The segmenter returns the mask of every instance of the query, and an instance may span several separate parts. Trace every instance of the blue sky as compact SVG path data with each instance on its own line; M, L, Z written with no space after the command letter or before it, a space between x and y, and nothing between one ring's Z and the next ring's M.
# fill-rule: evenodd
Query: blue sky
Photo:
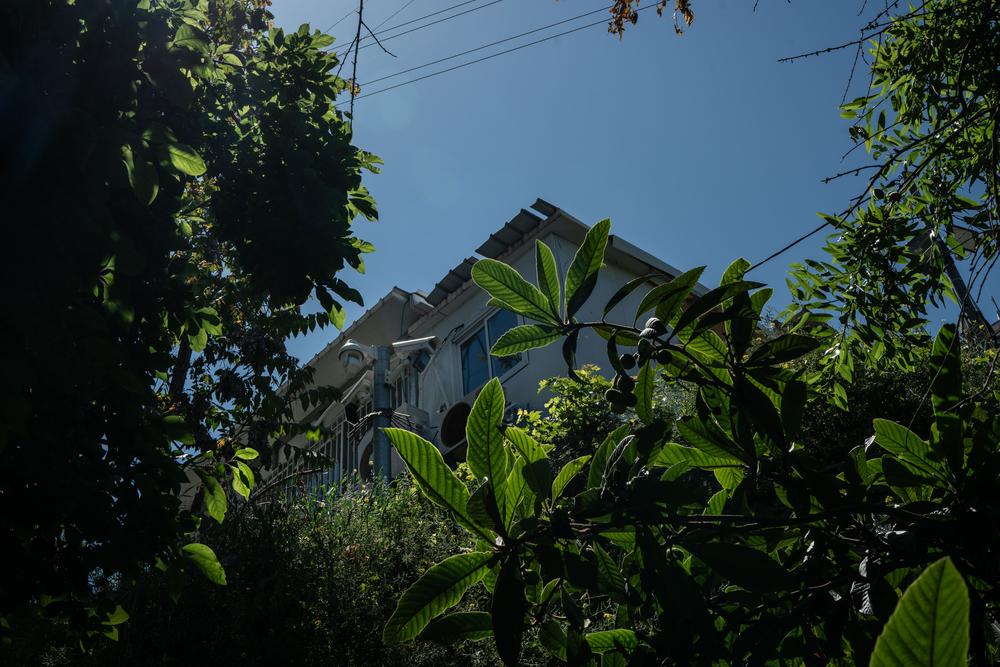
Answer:
M621 42L598 26L355 102L355 143L385 159L384 173L365 180L379 204L380 222L359 224L358 233L378 248L367 260L367 276L343 275L372 304L393 286L428 290L516 212L541 196L588 223L610 216L613 232L681 269L706 264L705 282L713 285L733 258L761 259L819 223L815 212L841 210L861 183L846 181L823 185L819 179L846 168L840 157L852 145L839 110L855 52L851 49L786 65L779 58L850 41L862 23L860 0L760 0L756 13L750 0L694 0L695 23L681 38L674 35L670 16L647 11ZM460 59L365 87L367 81L611 4L600 0L504 0L451 21L385 42L395 59L375 47L361 50L357 75L364 93L534 39L603 18L600 14ZM274 0L277 24L292 31L305 21L323 30L357 6L353 0ZM822 235L756 271L753 278L775 286L775 307L789 301L783 279L789 262L820 254ZM382 29L456 4L459 0L414 0ZM307 360L337 333L331 329L295 339L289 349ZM365 21L374 28L407 0L367 0ZM331 30L343 49L354 35L353 17ZM862 64L851 92L861 94L868 81ZM362 311L352 306L349 321Z

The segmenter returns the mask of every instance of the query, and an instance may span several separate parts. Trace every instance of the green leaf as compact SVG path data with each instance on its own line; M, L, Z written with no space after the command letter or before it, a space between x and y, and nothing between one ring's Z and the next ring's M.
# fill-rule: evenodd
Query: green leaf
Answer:
M587 464L591 458L589 454L577 458L568 462L559 472L552 484L552 498L555 499L559 497L572 480Z
M511 426L503 428L503 435L514 447L516 451L524 457L527 462L533 462L548 458L544 448L527 433L522 428Z
M125 145L120 148L127 174L128 180L136 196L143 205L149 205L154 201L158 193L159 186L157 169L153 163L148 159L147 152L141 144Z
M218 585L226 585L226 575L223 567L219 562L215 553L211 548L204 544L198 543L190 543L181 548L183 555L195 565L209 581Z
M796 359L816 349L821 342L813 338L796 334L786 334L764 343L752 353L746 362L746 366L770 366Z
M180 172L192 176L199 176L205 173L207 168L203 160L195 150L186 144L176 143L171 143L166 146L171 165Z
M889 420L877 418L873 422L875 433L874 439L877 444L892 454L900 461L914 468L921 473L933 477L942 478L942 473L940 465L932 460L932 454L929 444L907 428Z
M712 470L718 468L742 468L744 464L737 458L730 456L712 456L699 449L684 446L674 443L668 443L657 452L655 456L650 460L649 465L659 467L671 467L679 463L686 463L693 467Z
M241 472L237 469L233 467L233 475L231 483L233 489L246 500L248 501L251 489L246 483Z
M474 641L484 639L493 635L491 614L487 612L455 612L436 619L429 624L417 637L422 640L433 641L440 644L452 644L461 641Z
M542 293L546 295L552 312L560 319L562 298L561 289L557 267L553 251L544 243L536 238L536 276L538 285Z
M659 272L653 272L633 279L629 281L618 290L604 306L602 318L606 318L617 305L642 285L655 279L665 275Z
M259 452L255 449L247 447L248 448L242 448L236 451L235 454L236 458L244 460L252 460L258 458Z
M687 417L676 422L676 426L681 434L689 443L709 456L719 458L736 458L747 463L747 457L739 448L737 444L730 439L717 427L710 423L704 422L696 417Z
M753 548L735 544L713 542L707 543L685 545L692 553L720 575L732 583L752 592L763 593L781 591L791 585L792 577L781 565L764 552Z
M627 589L625 580L617 563L598 543L594 542L592 546L596 560L598 580L602 587L612 595L615 600L622 602L626 600Z
M506 503L507 499L504 487L509 470L509 461L501 427L505 405L505 400L502 387L498 379L494 378L483 387L469 414L466 430L468 444L467 457L469 466L474 475L481 480L487 478L493 490L502 516L510 516Z
M107 618L102 621L102 625L115 626L124 623L129 619L129 615L120 605L116 605L114 610Z
M514 355L522 351L546 346L557 340L562 336L561 332L550 327L529 324L516 326L506 331L496 342L490 351L492 355L501 357Z
M539 289L522 278L517 271L508 265L493 259L481 259L472 268L472 278L477 285L514 312L546 323L559 324L559 317L552 312L547 298Z
M616 650L621 650L627 654L632 652L638 645L638 640L633 630L625 629L616 629L614 630L603 631L586 634L585 638L592 651L596 653L603 653Z
M219 480L209 474L205 473L200 476L203 482L203 495L206 509L211 517L221 524L223 522L227 507L227 500L225 491Z
M383 430L396 449L418 487L428 499L453 513L462 525L492 542L492 537L475 528L475 523L465 514L470 494L467 487L445 463L440 451L431 443L409 430L394 428L387 428Z
M482 578L489 563L494 557L492 553L472 552L450 557L430 568L400 597L396 609L386 623L383 633L385 644L395 644L412 639L419 635L434 617L459 602L467 589Z
M494 589L491 611L493 632L497 651L505 665L517 665L520 657L524 628L524 616L528 605L525 594L525 587L519 572L519 559L515 556L507 560L501 568Z
M653 421L652 401L655 379L655 375L652 363L648 360L643 365L639 372L634 390L634 394L637 400L635 407L636 414L644 423L649 424Z
M595 451L588 472L588 488L596 488L601 486L608 459L621 439L623 438L630 432L631 428L629 424L624 424L608 435L602 443Z
M183 47L195 52L206 54L209 52L209 43L207 37L203 31L198 28L187 23L181 23L173 40L173 45Z
M970 639L968 590L960 574L947 556L929 566L905 592L877 641L870 663L871 667L963 667L967 664Z
M667 284L671 286L670 290L666 289L658 295L655 316L665 323L673 322L678 311L694 289L705 267L697 267L679 275Z
M655 287L646 294L636 311L635 320L639 319L644 313L655 308L657 317L665 322L669 322L673 317L675 311L685 298L690 294L705 268L699 267L683 273L666 283Z
M565 287L566 309L566 319L571 318L588 298L596 284L599 270L603 263L610 227L610 220L606 219L599 222L589 229L582 244L575 255L567 272Z
M733 297L739 293L762 287L762 283L746 281L740 281L715 288L699 298L683 312L674 327L678 333L684 330L699 317L715 308L724 301Z

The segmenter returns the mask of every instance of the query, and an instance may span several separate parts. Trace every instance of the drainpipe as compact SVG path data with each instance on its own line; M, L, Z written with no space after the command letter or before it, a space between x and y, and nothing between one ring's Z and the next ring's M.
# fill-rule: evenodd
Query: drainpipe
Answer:
M390 391L387 381L392 351L392 346L377 346L373 372L372 387L373 395L373 410L376 414L374 426L373 445L374 467L375 474L379 476L385 481L389 481L391 477L391 460L389 440L383 429L390 426L391 407L390 402Z

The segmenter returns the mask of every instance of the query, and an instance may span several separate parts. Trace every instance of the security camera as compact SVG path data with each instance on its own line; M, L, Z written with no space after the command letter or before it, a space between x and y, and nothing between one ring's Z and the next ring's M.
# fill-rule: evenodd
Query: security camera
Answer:
M392 344L393 350L396 354L409 355L423 351L430 353L435 349L436 336L427 336L427 337L398 341Z
M375 355L371 347L360 343L350 338L343 344L338 352L338 357L342 364L349 370L354 370L359 368L364 365L367 361L373 359Z

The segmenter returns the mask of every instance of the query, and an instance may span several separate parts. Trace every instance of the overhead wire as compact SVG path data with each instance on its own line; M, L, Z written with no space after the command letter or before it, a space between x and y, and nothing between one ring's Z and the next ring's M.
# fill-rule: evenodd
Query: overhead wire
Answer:
M508 42L589 16L608 11L612 6L608 6L530 30L502 39L419 65L365 82L359 85L365 86L376 83L450 60Z
M377 25L375 26L374 31L377 31L386 23L411 5L412 5L415 0L408 0L404 5L391 14L385 19Z
M464 1L437 11L395 25L378 31L375 34L379 36L418 22L476 2L480 2L482 0L464 0ZM383 41L439 24L440 23L492 5L503 0L493 0L486 4L466 10L450 16L447 16L423 25L417 26L401 33L384 38ZM341 51L329 50L334 51L336 55L341 56L348 51L352 50L353 45ZM361 42L369 42L373 37L367 36L361 39ZM371 45L370 43L359 48Z
M536 40L453 66L374 91L360 95L353 99L358 100L376 95L450 72L487 61L497 57L511 53L552 40L556 38L568 35L601 25L607 25L607 20L597 21ZM638 12L658 6L658 1L641 6L635 10ZM347 102L341 102L334 106L341 106ZM442 59L443 60L450 59L458 55Z

